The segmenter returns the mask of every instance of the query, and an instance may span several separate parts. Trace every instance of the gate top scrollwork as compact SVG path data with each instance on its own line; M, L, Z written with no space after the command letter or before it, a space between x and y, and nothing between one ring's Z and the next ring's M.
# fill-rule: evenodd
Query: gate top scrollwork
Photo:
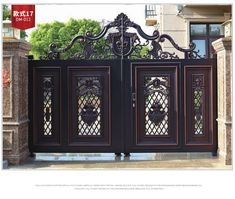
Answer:
M62 59L62 55L66 52L73 47L74 43L78 41L83 47L81 51L76 53L69 57L69 59L102 59L125 58L135 58L158 59L179 59L178 54L164 51L161 45L165 40L168 40L176 50L184 53L185 59L194 59L201 58L198 51L195 50L196 46L192 41L187 49L179 47L174 41L170 35L164 34L160 34L157 29L153 33L153 35L147 35L142 29L139 25L133 22L123 13L121 13L116 17L114 21L106 25L101 32L94 36L90 31L86 32L85 35L79 35L73 38L69 44L64 48L59 49L55 43L50 44L49 48L50 50L45 56L41 56L41 59L52 60ZM140 57L140 52L144 47L147 48L147 53L146 53ZM137 32L126 32L130 28L134 28ZM146 40L146 42L142 44L140 37ZM114 31L109 30L114 27Z

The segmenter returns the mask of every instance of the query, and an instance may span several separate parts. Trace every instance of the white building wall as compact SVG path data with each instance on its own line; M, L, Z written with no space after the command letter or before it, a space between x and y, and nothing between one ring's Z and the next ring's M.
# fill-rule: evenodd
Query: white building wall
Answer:
M178 11L177 9L177 5L162 4L164 5L160 5L159 22L159 30L160 34L166 34L170 35L177 44L181 47L186 48L187 44L187 22L182 18L178 16L177 15ZM172 53L175 52L179 57L183 58L184 55L175 49L169 41L165 40L165 42L161 44L164 50Z
M231 6L227 5L200 5L196 6L190 5L165 4L160 4L162 5L157 5L158 16L157 17L158 25L158 29L161 34L166 34L170 35L173 39L180 47L187 48L189 44L190 40L190 22L220 22L222 23L230 18L231 18ZM174 52L181 58L183 58L184 54L178 51L172 46L170 42L166 41L162 45L164 51Z

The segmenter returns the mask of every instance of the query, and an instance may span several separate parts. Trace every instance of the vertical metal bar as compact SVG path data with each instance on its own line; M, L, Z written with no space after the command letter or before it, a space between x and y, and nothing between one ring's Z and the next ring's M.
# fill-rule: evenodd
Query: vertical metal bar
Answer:
M32 110L34 97L33 94L33 66L32 61L29 57L28 59L28 110L29 122L28 139L28 144L30 153L31 153L35 152L33 150L33 108Z

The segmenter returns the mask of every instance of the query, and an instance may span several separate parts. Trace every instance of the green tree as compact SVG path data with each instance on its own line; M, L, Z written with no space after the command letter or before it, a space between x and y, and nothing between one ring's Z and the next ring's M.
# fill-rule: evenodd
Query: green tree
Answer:
M139 47L141 46L136 46L133 51L129 57L131 59L135 59L150 58L149 53L149 52L151 48L150 46L143 46Z
M3 5L3 20L9 19L10 21L11 17L11 10L10 10L8 5ZM20 37L23 39L25 39L27 36L26 32L23 30L21 30L20 33Z
M11 14L10 10L7 5L3 5L3 20L10 19L11 18Z
M68 22L61 22L55 21L50 23L38 24L37 29L33 31L30 35L29 40L32 45L31 53L35 59L39 59L41 55L46 55L47 52L50 51L49 47L51 43L55 43L58 49L66 48L73 38L78 35L85 35L86 32L89 31L95 36L101 31L100 23L96 21L88 19L80 19L76 20L71 18ZM104 37L97 42L95 42L93 46L95 50L99 57L103 57L107 58L112 54L110 48L107 48L107 42ZM62 54L62 59L66 59L77 53L81 52L84 47L84 44L76 41L70 50ZM147 56L149 49L148 45L138 50L138 52L133 52L130 58L141 58Z
M42 24L38 24L38 28L31 33L30 35L30 39L29 40L32 45L32 47L31 54L34 55L35 59L38 59L41 55L45 55L46 51L50 50L49 49L49 45L52 43L56 43L58 48L63 48L67 46L69 44L73 37L77 35L83 35L88 31L89 31L94 35L98 34L101 30L101 28L99 22L87 19L80 19L76 20L71 18L68 22L65 23L56 21L49 23ZM63 54L65 59L74 54L77 52L81 51L82 47L83 47L81 43L80 42L76 42L70 50Z

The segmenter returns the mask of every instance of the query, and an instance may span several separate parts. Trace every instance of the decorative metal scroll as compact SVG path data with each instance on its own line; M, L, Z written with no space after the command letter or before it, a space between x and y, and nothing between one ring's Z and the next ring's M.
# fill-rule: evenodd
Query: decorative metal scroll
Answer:
M163 50L160 44L167 40L168 40L176 50L184 53L186 59L190 59L201 58L198 53L200 52L195 50L196 46L192 41L187 49L179 47L169 35L165 34L160 35L159 31L155 30L152 35L147 35L142 29L139 25L133 22L123 13L121 13L116 17L114 21L105 26L101 32L94 36L90 31L86 32L85 35L79 35L73 38L67 47L59 49L55 43L49 44L50 51L46 55L41 57L41 59L52 60L58 59L62 59L62 55L66 52L72 48L76 41L80 43L82 47L81 51L76 53L69 57L69 59L109 59L121 57L122 58L138 58L161 59L179 59L178 55ZM133 33L127 32L129 28L134 28L138 33ZM147 41L144 43L142 43L140 37ZM145 49L145 54L141 55L139 54Z
M146 76L144 80L144 86L145 108L145 135L148 136L161 136L168 135L168 119L169 99L169 92L170 88L169 87L170 82L169 76L157 76L159 77Z

